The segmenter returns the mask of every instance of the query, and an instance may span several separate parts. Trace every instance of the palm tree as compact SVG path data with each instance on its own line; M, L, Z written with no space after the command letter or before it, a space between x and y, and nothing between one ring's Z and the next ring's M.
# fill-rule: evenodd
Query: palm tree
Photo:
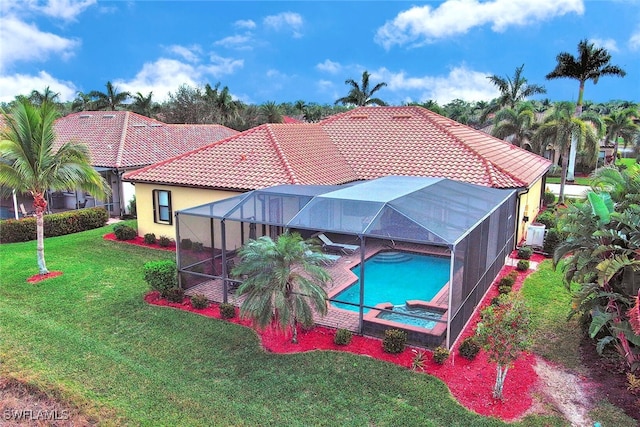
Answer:
M618 138L622 138L625 147L631 141L633 141L640 131L640 126L634 123L634 118L639 117L640 115L637 109L631 108L625 108L627 109L614 111L603 119L607 127L606 141L614 143L614 162L617 157L618 149Z
M114 111L124 106L126 101L130 98L130 92L118 92L118 88L114 86L109 80L106 84L107 91L105 93L98 91L92 91L88 94L93 98L95 98L95 105L97 110L105 110Z
M91 110L92 104L92 98L90 94L77 91L76 97L72 103L71 108L73 112L75 112Z
M281 111L279 106L273 101L270 101L260 106L260 113L263 120L267 123L282 123L283 119Z
M142 92L137 92L133 97L133 101L130 106L131 111L144 116L151 117L158 111L159 107L157 103L152 100L152 96L153 92L152 91L146 96L141 93Z
M388 84L383 82L376 84L371 90L369 87L370 72L364 71L362 75L362 81L360 86L354 79L347 79L344 83L352 87L351 88L348 95L335 101L335 105L340 103L344 105L350 104L357 106L377 105L382 106L387 105L385 102L378 98L373 98L373 94Z
M593 43L589 43L587 39L579 41L578 48L578 58L567 52L560 52L556 57L557 63L555 69L545 76L547 79L568 78L574 79L579 81L579 94L575 109L576 118L582 114L585 81L591 80L594 84L598 83L600 77L608 75L623 77L627 74L622 68L610 64L611 56L605 48L596 48ZM573 140L571 146L570 153L569 180L574 180L574 173L575 157L577 150L577 141Z
M241 284L237 291L239 295L247 295L241 307L241 315L252 319L253 323L260 329L275 323L282 331L292 330L292 343L297 343L297 324L308 325L313 324L313 310L322 315L327 313L326 293L323 287L330 281L330 276L322 266L326 262L325 255L318 251L313 243L304 241L298 233L286 233L279 236L275 242L266 235L256 240L251 240L240 249L239 254L241 261L232 271L233 276L247 276L246 280Z
M513 144L519 147L523 147L523 143L527 142L527 144L530 148L530 143L537 127L534 110L531 103L521 103L516 109L508 108L503 109L498 112L495 117L495 127L493 128L492 135L501 139L506 139L510 137Z
M53 92L48 85L42 93L36 90L32 91L29 97L31 103L36 106L40 106L45 103L59 104L60 93Z
M621 170L615 166L611 166L600 168L591 175L591 187L596 191L602 193L608 193L613 201L616 205L616 209L623 210L631 204L640 204L640 166L636 164Z
M550 144L560 151L562 155L562 172L559 199L559 203L564 203L564 191L567 178L567 174L569 150L573 138L577 141L579 145L586 147L591 159L597 158L597 147L599 147L599 138L593 126L587 122L597 120L596 116L587 116L585 120L573 116L572 111L574 106L570 103L562 102L557 104L552 112L545 120L535 133L533 138L538 147L545 147Z
M481 121L485 121L488 116L496 112L500 109L506 107L514 110L519 103L534 95L546 93L546 89L542 86L534 84L529 85L526 78L522 74L524 64L515 69L513 78L494 75L487 77L500 91L500 95L495 103L490 104L481 116Z
M28 193L33 197L36 219L37 241L37 259L40 274L48 274L44 254L44 215L47 205L44 193L48 190L66 190L80 188L100 198L106 198L110 192L108 185L97 171L92 168L90 164L88 148L84 145L68 142L55 151L54 147L55 135L53 126L57 113L54 106L48 102L37 107L28 102L23 101L16 104L9 114L2 111L7 126L0 134L0 184L8 186L24 193Z

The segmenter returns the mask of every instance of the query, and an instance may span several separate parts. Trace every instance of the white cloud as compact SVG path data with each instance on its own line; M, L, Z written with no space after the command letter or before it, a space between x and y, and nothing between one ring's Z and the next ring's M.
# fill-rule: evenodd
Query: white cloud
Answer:
M75 49L80 45L80 41L61 37L55 34L41 31L34 25L30 25L12 16L2 17L2 30L0 33L0 71L7 68L15 62L24 61L42 61L47 59L50 55L54 54L66 59L73 55Z
M289 29L292 31L294 37L298 38L302 36L301 30L303 26L303 19L300 14L292 12L285 12L275 15L271 15L264 18L264 25L278 31Z
M610 38L609 39L591 38L590 40L595 46L607 49L610 52L618 52L619 50L616 41Z
M0 102L11 102L17 94L28 95L34 90L42 91L48 86L54 92L58 92L61 101L69 101L74 99L76 94L77 90L74 84L70 82L58 80L44 71L40 71L37 75L26 75L22 74L6 75L0 76Z
M234 26L238 28L247 29L253 29L256 27L256 23L252 20L248 19L250 20L239 20L234 22Z
M214 41L214 45L241 50L249 50L253 48L249 43L252 41L250 34L246 34L244 35L239 35L229 36L215 42Z
M325 60L325 61L316 65L316 67L318 70L327 72L332 74L336 74L341 71L342 67L338 62L334 62L328 59Z
M394 73L384 68L372 73L372 77L376 76L376 81L385 81L387 85L386 89L397 94L401 98L406 100L410 96L420 92L419 98L413 101L422 102L429 100L436 100L441 106L455 99L461 99L469 102L492 99L498 96L498 92L494 85L488 80L489 73L471 70L463 65L453 68L446 76L433 76L409 77L404 72Z
M638 29L630 36L629 41L629 48L634 51L640 49L640 29Z
M60 18L66 21L70 21L73 20L87 8L97 3L97 0L49 0L45 6L37 8L38 10L47 15L54 18Z
M403 45L409 43L422 44L432 42L438 39L464 34L474 27L490 24L493 31L502 32L511 26L523 26L534 22L543 21L569 13L583 14L584 10L583 0L497 0L482 2L478 0L448 0L434 8L428 5L422 6L415 6L398 14L395 18L378 29L374 40L387 49L395 45Z
M189 62L196 63L200 61L200 55L202 54L202 50L199 45L188 46L172 45L167 48L168 51L177 55Z
M113 82L123 91L138 92L145 94L153 91L154 100L161 102L167 99L170 92L174 92L180 85L199 86L210 77L219 77L233 72L244 65L243 61L229 58L225 58L212 54L209 63L202 64L188 63L173 59L161 58L153 62L145 63L142 68L133 79L129 80L120 79Z

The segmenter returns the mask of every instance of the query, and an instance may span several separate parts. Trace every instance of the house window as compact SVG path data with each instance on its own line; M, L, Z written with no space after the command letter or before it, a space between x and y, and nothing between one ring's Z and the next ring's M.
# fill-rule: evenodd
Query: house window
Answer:
M154 210L154 222L159 223L167 224L172 225L171 191L161 190L153 190Z

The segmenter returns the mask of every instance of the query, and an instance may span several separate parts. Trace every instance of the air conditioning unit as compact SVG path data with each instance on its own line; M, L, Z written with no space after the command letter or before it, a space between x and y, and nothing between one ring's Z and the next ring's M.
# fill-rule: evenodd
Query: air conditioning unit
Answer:
M543 247L544 242L545 230L546 226L543 224L533 224L528 227L525 245L535 247Z

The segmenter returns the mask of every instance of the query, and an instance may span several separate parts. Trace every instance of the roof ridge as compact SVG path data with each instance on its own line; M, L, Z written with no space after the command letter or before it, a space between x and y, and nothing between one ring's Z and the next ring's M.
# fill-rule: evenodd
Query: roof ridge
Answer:
M119 168L122 164L122 158L124 154L124 149L128 128L128 123L130 115L130 111L126 111L123 126L122 133L120 141L116 158L115 166Z
M282 148L273 131L269 122L265 126L267 134L273 145L279 158L285 167L286 174L291 178L292 183L296 184L300 182L299 181L282 149Z

